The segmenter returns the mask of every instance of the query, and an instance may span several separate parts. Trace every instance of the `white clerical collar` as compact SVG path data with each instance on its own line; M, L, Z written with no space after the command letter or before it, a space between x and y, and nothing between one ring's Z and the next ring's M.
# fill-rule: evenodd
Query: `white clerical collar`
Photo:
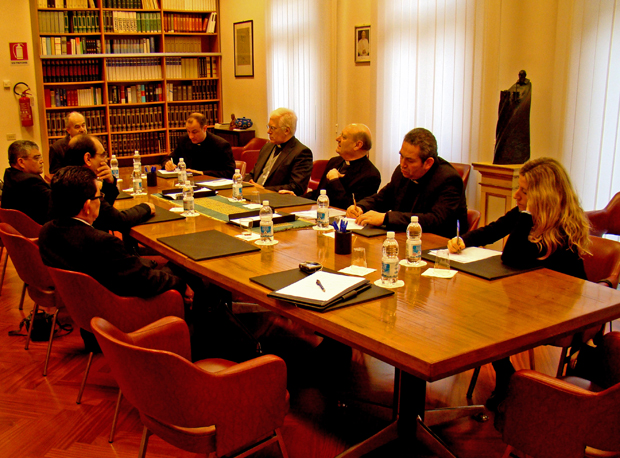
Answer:
M83 219L80 218L76 216L77 217L72 217L72 219L74 219L92 227L92 224Z

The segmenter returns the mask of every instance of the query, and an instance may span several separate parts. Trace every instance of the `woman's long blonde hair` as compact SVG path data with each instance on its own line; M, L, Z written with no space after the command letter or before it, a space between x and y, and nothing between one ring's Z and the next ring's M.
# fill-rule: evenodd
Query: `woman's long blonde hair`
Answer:
M531 242L535 243L544 254L540 259L544 259L553 254L558 247L567 244L568 248L577 251L582 256L589 253L589 222L582 209L569 177L562 165L554 159L545 157L531 160L524 164L520 171L527 183L527 209L533 216L533 227L528 238Z

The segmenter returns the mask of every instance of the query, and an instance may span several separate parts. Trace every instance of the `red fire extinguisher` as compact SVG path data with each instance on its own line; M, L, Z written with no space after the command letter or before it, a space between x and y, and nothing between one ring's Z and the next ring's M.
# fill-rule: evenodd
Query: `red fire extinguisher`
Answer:
M20 95L19 102L20 118L22 126L25 127L33 126L33 115L29 93L30 89L26 83L20 82L15 85L13 89L16 95ZM18 85L25 85L26 89L20 93L15 90Z

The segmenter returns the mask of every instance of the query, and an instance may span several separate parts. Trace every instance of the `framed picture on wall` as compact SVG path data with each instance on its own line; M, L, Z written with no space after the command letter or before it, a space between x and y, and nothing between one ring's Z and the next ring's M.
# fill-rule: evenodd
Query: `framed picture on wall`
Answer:
M355 63L366 62L370 62L371 51L370 44L371 40L370 29L370 25L364 25L360 26L355 26Z
M254 77L253 46L253 20L248 21L233 23L234 50L235 77Z

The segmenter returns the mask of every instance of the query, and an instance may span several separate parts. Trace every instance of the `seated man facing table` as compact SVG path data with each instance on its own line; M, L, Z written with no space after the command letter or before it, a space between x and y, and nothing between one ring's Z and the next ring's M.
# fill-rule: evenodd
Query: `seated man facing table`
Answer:
M271 113L268 126L268 134L270 142L265 144L260 152L255 165L251 171L245 175L244 180L272 191L288 190L299 196L303 195L307 190L313 165L313 158L311 150L300 142L295 136L297 121L297 116L293 111L286 108L278 108Z
M336 151L339 156L330 159L327 164L323 175L316 190L308 192L302 196L314 200L318 198L321 189L325 189L331 206L345 209L354 203L354 199L360 200L377 192L381 182L381 176L379 171L370 160L368 155L372 145L371 132L365 124L350 124L344 128L341 134L336 140L338 144ZM295 194L291 191L281 189L280 193L286 193Z
M235 168L235 162L230 144L226 140L207 131L207 119L200 113L191 113L186 122L186 128L187 134L182 137L174 151L170 156L164 158L162 164L167 171L174 171L179 159L183 158L188 172L198 175L205 175L223 178L232 178Z
M68 165L65 161L65 155L68 148L70 140L76 136L87 133L87 128L84 116L80 113L75 111L68 114L65 119L65 129L67 133L63 138L54 142L49 151L49 158L50 162L49 169L50 174L54 174L61 168Z
M36 143L26 140L19 140L10 144L8 152L8 159L10 167L5 170L4 179L4 184L1 203L2 208L19 210L41 225L48 221L51 204L51 193L49 184L42 178L43 168L43 157Z
M423 231L447 237L453 237L456 233L457 221L459 221L461 233L468 230L466 199L463 188L463 182L457 171L446 161L437 155L437 143L433 134L426 129L416 128L406 134L400 151L400 164L393 173L391 181L376 194L357 202L357 206L347 207L347 217L356 217L356 223L363 225L370 224L376 226L385 225L388 230L405 231L413 215L418 216Z

